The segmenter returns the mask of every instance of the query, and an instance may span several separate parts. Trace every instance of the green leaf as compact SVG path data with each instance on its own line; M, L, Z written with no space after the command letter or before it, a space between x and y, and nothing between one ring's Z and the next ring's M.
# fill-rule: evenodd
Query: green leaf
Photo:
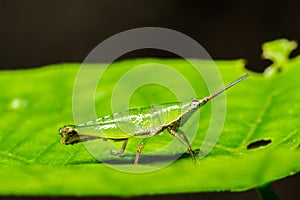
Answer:
M298 76L300 72L300 57L282 62L285 70L267 77L260 74L251 73L250 77L232 88L226 93L227 103L227 114L223 130L217 143L207 156L198 160L200 166L194 166L188 156L184 156L165 168L154 172L137 174L120 172L98 162L86 149L82 143L66 146L61 144L58 128L67 124L72 124L73 119L72 110L72 91L77 71L81 65L75 63L54 65L30 70L0 71L0 85L1 89L0 102L1 109L0 132L0 194L9 195L112 195L121 196L212 191L240 191L258 187L296 173L300 171L300 162L296 161L300 158L300 135L298 115L300 96L296 86L300 84ZM200 98L209 95L204 83L186 61L179 59L137 59L114 63L107 71L103 77L103 82L96 92L96 106L99 116L106 115L111 112L110 105L112 91L119 78L135 66L148 63L160 63L177 70L188 79ZM161 103L176 100L176 96L165 88L150 85L140 89L134 93L130 102L130 107L142 107L157 103ZM226 84L227 84L246 72L243 60L215 61ZM210 120L210 104L200 110L201 115L198 133L191 146L196 149L200 147ZM156 148L156 144L163 144L173 138L163 135L150 141L144 150ZM134 141L128 145L129 150L135 150L137 143ZM152 163L138 165L136 168L151 167ZM197 62L204 65L205 61L198 60Z
M273 61L273 64L268 67L263 74L267 75L271 75L274 73L282 71L285 67L287 65L285 64L289 62L289 56L292 51L297 48L297 42L295 41L290 41L286 39L280 39L268 42L267 42L262 45L262 51L263 49L262 57L269 60Z

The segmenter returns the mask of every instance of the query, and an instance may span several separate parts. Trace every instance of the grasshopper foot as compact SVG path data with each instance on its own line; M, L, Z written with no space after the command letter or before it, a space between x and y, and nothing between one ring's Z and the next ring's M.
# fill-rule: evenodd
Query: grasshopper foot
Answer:
M110 155L118 156L122 156L124 152L122 151L109 150L108 153Z

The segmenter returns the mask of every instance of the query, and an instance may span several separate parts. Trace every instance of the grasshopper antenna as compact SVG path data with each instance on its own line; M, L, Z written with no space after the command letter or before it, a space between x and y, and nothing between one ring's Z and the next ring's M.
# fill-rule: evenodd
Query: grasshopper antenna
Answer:
M251 75L248 73L244 75L231 83L220 90L212 94L205 98L206 100L206 102L212 99L225 91L235 85L249 76Z

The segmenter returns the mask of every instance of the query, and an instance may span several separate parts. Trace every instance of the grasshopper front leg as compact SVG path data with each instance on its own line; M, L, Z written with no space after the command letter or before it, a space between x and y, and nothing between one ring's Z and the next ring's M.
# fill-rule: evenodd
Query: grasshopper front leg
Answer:
M175 137L184 145L185 145L191 156L193 163L196 164L196 160L194 155L194 151L192 149L187 137L186 136L182 130L175 131L175 130L170 127L167 128L167 129L169 133Z

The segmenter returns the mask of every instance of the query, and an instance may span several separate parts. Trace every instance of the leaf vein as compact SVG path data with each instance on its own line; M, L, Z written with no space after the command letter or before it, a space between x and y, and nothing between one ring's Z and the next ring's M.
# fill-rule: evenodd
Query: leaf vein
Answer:
M7 157L15 159L27 164L33 164L33 161L22 156L20 156L16 154L6 151L0 151L0 154Z
M264 105L260 112L256 121L251 127L249 131L248 131L246 135L239 146L238 150L239 148L240 152L245 146L248 141L261 124L262 124L263 118L267 112L267 111L270 107L272 103L273 95L271 94L269 95L268 95Z

